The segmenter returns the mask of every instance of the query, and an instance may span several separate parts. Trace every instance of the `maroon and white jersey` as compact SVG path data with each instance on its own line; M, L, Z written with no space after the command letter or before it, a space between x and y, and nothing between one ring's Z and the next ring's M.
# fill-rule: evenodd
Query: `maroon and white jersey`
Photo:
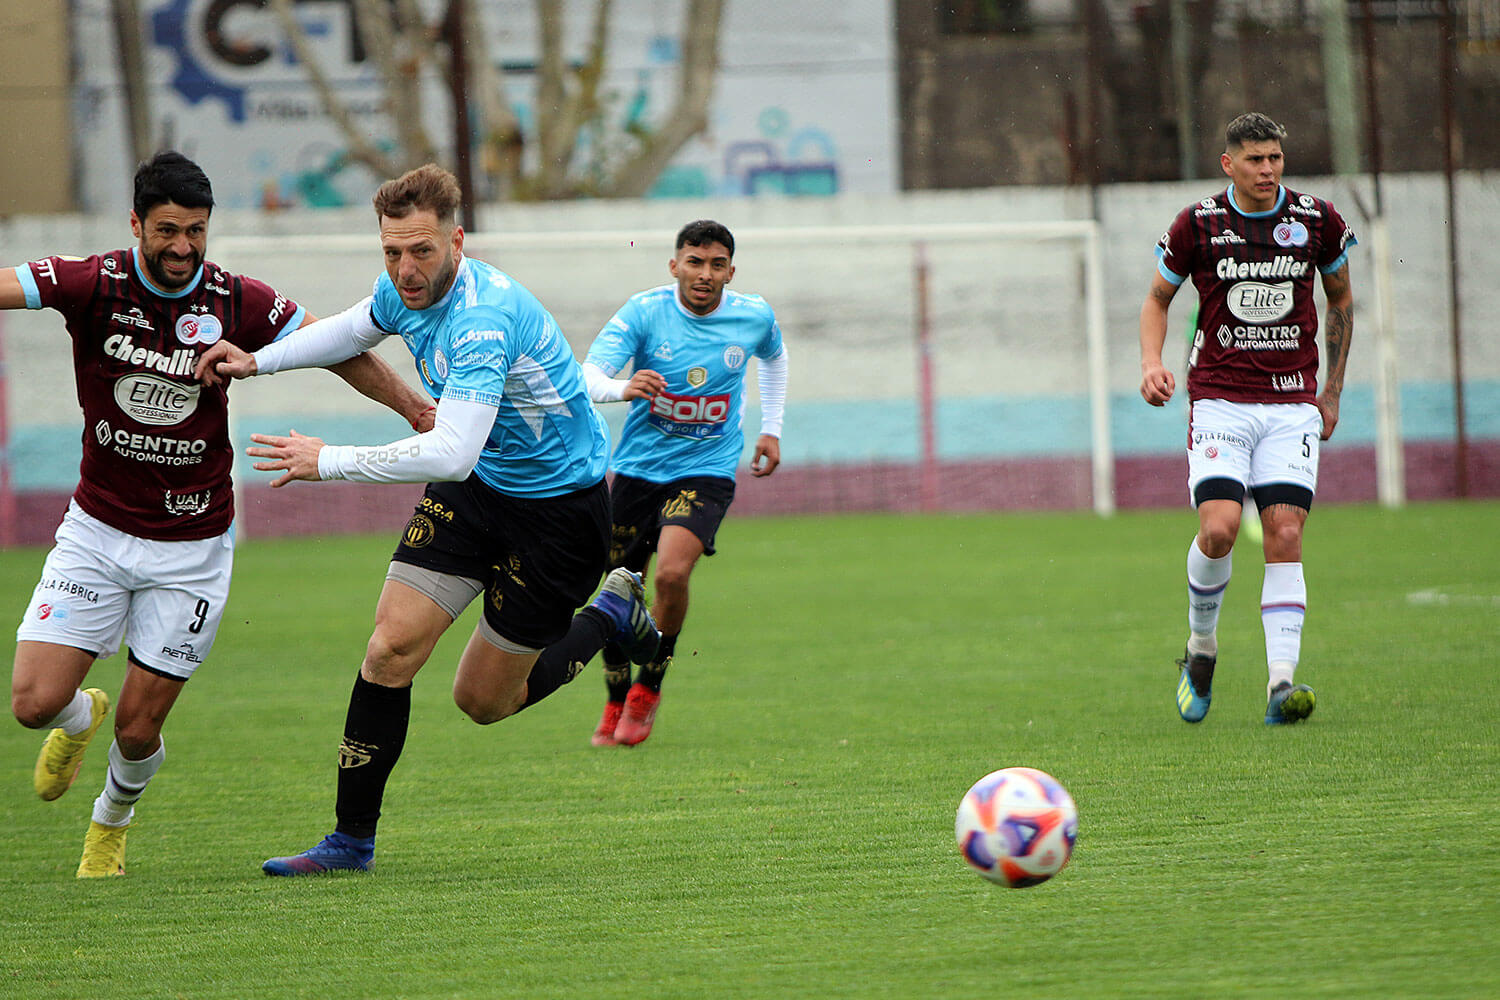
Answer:
M1190 400L1212 398L1251 403L1314 402L1316 394L1318 318L1314 298L1315 276L1334 272L1346 263L1348 247L1358 242L1352 231L1330 202L1282 187L1275 207L1262 213L1245 213L1233 203L1232 187L1182 210L1155 247L1161 275L1176 286L1191 277L1200 299L1194 343L1189 361L1188 386Z
M206 261L187 288L173 294L160 291L145 275L132 248L84 258L49 257L16 267L29 309L51 307L62 313L72 340L77 394L84 416L80 480L73 497L85 512L117 529L139 537L167 541L204 539L228 531L234 516L231 476L233 450L229 439L226 386L205 387L193 377L198 355L221 338L252 352L302 324L304 309L262 282L228 272Z

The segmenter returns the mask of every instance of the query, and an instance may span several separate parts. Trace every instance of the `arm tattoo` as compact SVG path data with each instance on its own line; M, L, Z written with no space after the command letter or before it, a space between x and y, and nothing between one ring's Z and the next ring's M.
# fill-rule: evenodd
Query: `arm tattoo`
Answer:
M1347 360L1347 348L1352 328L1352 309L1346 306L1330 307L1325 335L1327 350L1327 375L1324 385L1335 391L1342 391L1345 364Z
M1349 278L1347 265L1325 278L1324 288L1330 302L1325 333L1327 359L1325 387L1336 393L1342 391L1349 342L1352 336L1353 320L1352 300L1349 294Z

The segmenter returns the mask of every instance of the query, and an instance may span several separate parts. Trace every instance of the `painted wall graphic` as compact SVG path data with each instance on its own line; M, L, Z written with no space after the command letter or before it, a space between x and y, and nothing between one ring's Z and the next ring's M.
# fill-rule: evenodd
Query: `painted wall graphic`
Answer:
M652 189L652 197L791 195L825 196L848 191L877 193L896 190L895 69L890 0L776 0L771 4L729 0L721 34L719 74L708 132L685 147ZM280 35L266 0L140 0L154 126L168 141L201 161L214 180L217 198L226 208L362 205L379 179L348 157L342 135ZM85 210L102 211L128 202L125 110L116 61L87 55L114 51L109 0L78 0L75 14L81 186ZM677 87L682 0L616 0L605 91L607 129L615 134L650 126L670 109ZM353 0L294 0L294 9L331 81L361 128L379 143L391 139L380 79L361 43ZM523 127L533 121L533 68L537 59L535 0L475 0L490 30L491 50ZM566 3L565 50L575 59L584 53L593 3ZM435 77L426 84L430 134L438 144L450 141L445 87ZM584 135L581 154L610 138Z

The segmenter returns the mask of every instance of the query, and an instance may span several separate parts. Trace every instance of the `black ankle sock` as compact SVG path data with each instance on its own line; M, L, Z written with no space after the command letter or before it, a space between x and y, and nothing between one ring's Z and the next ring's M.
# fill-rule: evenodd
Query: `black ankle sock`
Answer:
M626 699L631 683L631 665L626 655L617 643L610 642L603 648L603 670L608 700L614 702L622 702Z
M678 636L663 634L657 653L652 662L642 667L637 680L653 692L659 693L663 682L665 673L673 657Z
M336 831L352 837L369 838L375 835L386 783L402 751L407 731L410 709L411 687L389 688L369 682L358 675L351 694L343 741L339 748L336 812Z
M575 615L568 633L563 638L542 650L532 669L527 682L527 697L521 708L525 708L538 702L572 679L605 644L608 637L614 630L614 624L602 611L587 606Z

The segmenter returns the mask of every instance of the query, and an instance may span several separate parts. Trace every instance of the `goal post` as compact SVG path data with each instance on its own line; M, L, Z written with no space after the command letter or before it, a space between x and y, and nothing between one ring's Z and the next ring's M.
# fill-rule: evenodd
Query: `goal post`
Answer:
M1105 517L1116 510L1102 244L1099 224L1091 219L1029 222L917 223L734 227L736 273L729 288L762 295L775 311L791 356L787 433L782 449L785 466L818 469L832 498L816 509L989 509L1036 506L1089 506ZM464 253L492 263L527 287L553 313L580 359L606 320L635 292L668 282L675 228L466 233ZM216 237L213 258L231 270L254 275L297 298L315 315L328 315L368 295L382 264L374 227L366 234ZM327 374L297 372L235 386L234 419L242 432L276 430L295 416L303 432L342 427L372 405L355 394L312 382ZM902 469L914 470L909 503L853 498L849 484L862 476L887 480L863 490L907 490ZM1027 478L1037 467L1067 487L1026 496ZM379 350L409 378L412 364L393 337ZM758 391L753 374L747 386L747 437L755 434ZM624 408L600 408L617 431ZM1012 480L1008 497L995 488L996 476ZM390 437L402 431L386 417Z

